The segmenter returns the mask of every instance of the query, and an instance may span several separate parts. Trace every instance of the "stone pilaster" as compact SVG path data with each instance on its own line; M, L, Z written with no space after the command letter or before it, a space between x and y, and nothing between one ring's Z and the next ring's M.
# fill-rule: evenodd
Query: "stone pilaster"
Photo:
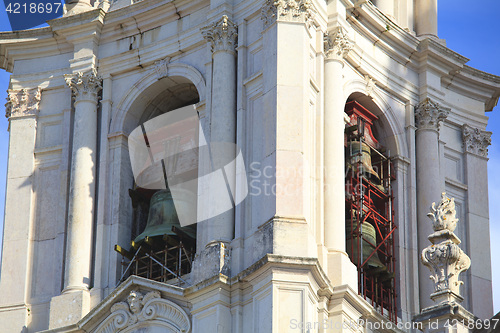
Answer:
M489 205L488 192L488 147L491 143L491 132L490 132L464 124L462 128L462 133L464 156L465 183L468 185L465 212L465 218L467 222L466 232L470 240L475 240L467 244L476 251L470 251L472 262L491 262L490 243ZM490 267L483 267L476 265L472 265L471 269L467 272L468 278L468 283L466 287L478 292L472 294L472 297L468 299L469 305L468 309L480 318L491 318L493 315L493 305L490 297L487 296L492 294L492 273Z
M444 179L440 176L439 161L439 126L446 118L450 111L426 97L422 102L417 105L415 109L415 123L417 128L416 135L416 154L417 188L417 217L418 239L419 250L427 246L427 236L431 233L432 229L427 222L427 215L425 211L431 204L431 199L439 197L444 188ZM419 287L421 308L430 306L430 301L428 295L431 293L432 287L424 268L421 264L419 267Z
M2 331L9 332L20 331L21 325L28 325L30 318L30 307L26 302L31 297L29 293L32 273L32 249L33 229L32 225L35 199L33 201L34 188L33 184L35 165L34 149L36 140L37 120L41 98L41 88L32 89L11 89L7 91L6 116L9 121L10 136L9 141L5 207L3 231L3 248L1 266L2 277L0 281L0 291L2 295L0 302L0 319Z
M93 71L88 73L80 73L65 75L66 82L73 92L75 110L70 189L68 225L65 270L64 292L69 292L75 290L88 290L90 282L90 270L91 248L95 187L97 128L97 108L98 94L102 87L100 78Z
M328 259L328 277L337 285L349 284L353 289L357 291L357 275L355 266L350 261L345 248L345 183L344 170L345 166L344 147L344 132L345 126L344 117L345 97L342 89L343 83L343 76L344 58L353 47L353 45L348 38L345 29L338 27L324 37L325 69L324 136L324 149L325 198L324 205L325 243Z

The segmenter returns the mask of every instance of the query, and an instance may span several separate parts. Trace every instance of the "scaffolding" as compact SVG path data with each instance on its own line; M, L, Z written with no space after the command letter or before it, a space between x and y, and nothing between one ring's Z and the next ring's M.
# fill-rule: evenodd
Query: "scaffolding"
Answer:
M373 146L377 142L366 123L372 120L362 114L367 112L371 118L375 117L360 105L354 102L346 111L350 116L356 111L355 124L346 129L346 249L353 263L357 266L359 294L372 304L376 310L393 322L397 322L397 298L395 284L395 273L396 269L394 235L395 230L392 182L395 180L393 166L390 160L381 150Z
M181 277L191 272L192 264L195 251L195 240L178 228L172 226L172 230L176 235L167 235L152 237L147 237L140 243L131 242L131 250L125 250L120 245L115 245L115 251L121 254L122 274L118 284L122 282L128 275L134 275L157 281L180 286L189 286L188 282Z

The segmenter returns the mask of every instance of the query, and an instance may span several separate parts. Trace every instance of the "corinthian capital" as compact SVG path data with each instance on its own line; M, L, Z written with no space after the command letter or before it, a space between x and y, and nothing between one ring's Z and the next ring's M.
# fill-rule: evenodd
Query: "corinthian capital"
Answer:
M234 52L236 44L237 38L237 26L224 14L221 19L210 25L206 27L202 28L202 34L206 41L210 43L212 51L213 52L221 51Z
M439 125L448 115L451 109L442 107L438 103L432 102L428 97L425 100L418 104L415 110L415 118L417 129L427 129L432 130L439 131Z
M39 104L41 100L41 88L38 87L33 89L7 90L7 102L5 105L6 114L6 118L10 118L17 117L37 115L39 110Z
M85 73L80 72L73 74L69 74L65 75L65 80L67 84L71 89L77 102L83 100L88 100L97 102L98 93L102 88L102 80L97 74L94 69L92 71Z
M324 51L327 58L330 59L342 60L353 47L353 45L348 38L345 31L342 27L338 27L328 34L325 34L324 39Z
M466 152L478 155L483 157L487 157L488 153L488 146L491 145L491 138L492 132L480 130L480 129L472 127L468 125L464 125L462 129L462 136L464 148Z
M313 18L314 10L310 0L266 0L261 12L261 17L264 22L264 27L266 28L276 21L309 22Z

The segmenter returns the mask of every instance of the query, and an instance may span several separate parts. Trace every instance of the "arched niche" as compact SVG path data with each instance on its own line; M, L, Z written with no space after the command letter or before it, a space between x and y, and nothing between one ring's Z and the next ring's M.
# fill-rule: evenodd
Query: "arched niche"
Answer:
M394 129L395 122L392 118L390 106L386 104L381 107L376 102L373 98L366 95L360 92L354 92L348 97L346 102L356 101L376 116L378 117L378 120L374 122L374 133L382 147L383 147L388 151L390 156L400 155L403 148L403 146L399 139L398 131Z
M167 76L159 78L157 72L152 70L134 85L117 104L109 127L108 146L110 161L108 165L110 203L108 219L113 226L110 237L114 242L110 244L103 244L112 260L110 271L115 272L108 277L108 285L115 286L122 274L120 262L121 258L113 249L113 245L117 244L126 249L130 248L130 242L145 225L149 203L142 205L140 217L142 225L136 223L137 208L132 203L130 190L136 190L128 148L128 135L136 128L145 122L157 116L184 106L197 103L204 98L205 82L201 74L193 67L183 64L168 64L166 72Z

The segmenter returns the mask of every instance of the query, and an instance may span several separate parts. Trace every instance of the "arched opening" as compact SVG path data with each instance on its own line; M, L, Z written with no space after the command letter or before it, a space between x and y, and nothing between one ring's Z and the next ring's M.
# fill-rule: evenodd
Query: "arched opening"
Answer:
M380 110L370 98L360 93L355 93L350 96L345 106L345 111L349 118L345 133L346 217L346 250L352 262L356 265L358 272L358 292L376 308L382 315L387 315L390 320L397 321L397 295L395 282L396 270L395 235L396 225L394 207L393 185L396 180L394 167L391 161L390 147L395 147L391 141L392 133L389 126Z
M181 285L186 284L185 274L190 273L193 259L196 249L196 225L180 226L177 201L174 206L174 199L169 186L164 168L164 188L144 187L135 176L132 181L133 185L127 189L130 197L121 199L126 200L132 207L129 219L130 226L128 236L131 246L128 250L116 245L114 249L122 255L122 263L121 282L129 275L136 275L162 282ZM185 77L164 77L149 86L137 96L131 105L124 120L124 128L127 133L139 133L151 153L153 141L158 139L157 133L162 133L161 141L156 143L168 151L172 148L177 151L183 142L177 131L173 133L168 133L173 127L156 128L155 134L148 133L148 125L156 122L164 115L170 112L199 102L200 97L194 84ZM196 211L196 192L182 203L193 206ZM196 127L192 126L193 136L198 136L198 122ZM130 161L126 168L131 170ZM130 159L137 158L131 154ZM197 173L197 164L194 172Z

